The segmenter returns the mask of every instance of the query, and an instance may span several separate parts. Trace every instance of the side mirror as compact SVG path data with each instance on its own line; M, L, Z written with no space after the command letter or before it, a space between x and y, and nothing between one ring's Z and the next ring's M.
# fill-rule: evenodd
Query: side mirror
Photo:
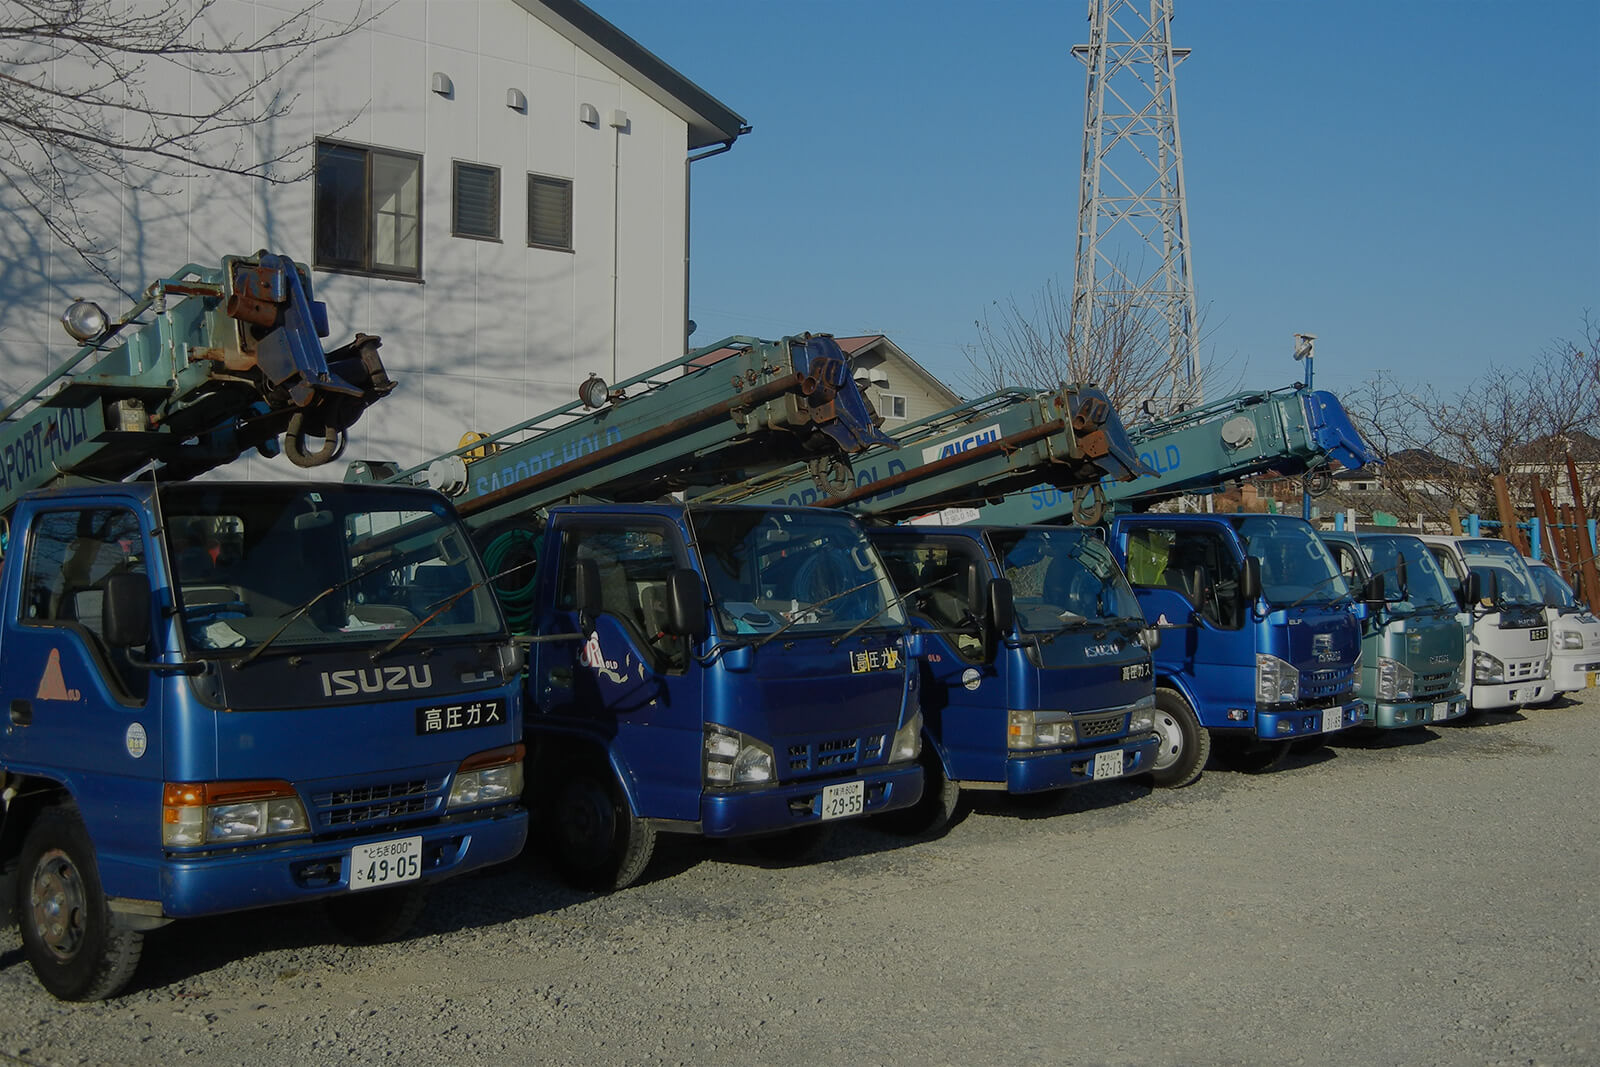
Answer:
M1408 592L1409 588L1407 563L1403 556L1398 556L1396 562L1396 576L1401 600L1409 600Z
M1152 652L1159 647L1161 640L1160 630L1156 627L1143 628L1139 633L1140 643L1148 650Z
M1361 597L1365 602L1369 614L1375 615L1382 610L1386 602L1386 584L1384 576L1380 573L1373 573L1367 580Z
M1462 596L1462 609L1469 610L1478 603L1482 595L1480 576L1475 572L1469 572L1464 581Z
M666 587L667 631L672 634L686 637L694 641L702 640L708 633L705 609L705 598L699 574L691 568L677 568L669 573Z
M1009 579L995 578L988 582L985 621L985 629L989 639L997 639L1001 635L1011 631L1015 623L1015 611L1012 585Z
M101 619L104 640L110 647L124 649L148 644L151 636L150 610L151 606L151 594L147 576L135 573L120 573L109 576L104 583Z
M976 614L977 606L984 603L984 573L980 569L978 562L974 560L967 563L963 571L963 578L965 585L965 599L971 610Z
M1489 576L1489 582L1488 597L1492 604L1497 608L1501 605L1501 593L1499 580L1497 571L1490 571Z
M1252 606L1261 595L1262 589L1261 561L1259 557L1251 556L1246 556L1243 565L1239 585L1240 596L1246 607Z
M574 583L574 601L573 608L578 616L580 631L586 634L591 632L595 619L601 608L601 587L597 563L591 559L582 559L575 562Z

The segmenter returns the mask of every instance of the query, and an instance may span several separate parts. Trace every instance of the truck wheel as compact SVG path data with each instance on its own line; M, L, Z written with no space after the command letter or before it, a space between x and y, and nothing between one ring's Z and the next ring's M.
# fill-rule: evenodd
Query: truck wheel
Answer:
M100 882L92 845L80 814L71 807L54 807L43 810L25 838L20 857L17 909L25 954L44 988L63 1000L95 1000L111 997L123 989L132 977L141 954L143 933L119 926L110 911Z
M325 917L343 941L353 944L380 944L398 940L412 929L425 906L429 887L424 884L408 885L350 893L325 899L323 905Z
M751 851L763 859L777 863L791 865L806 863L816 857L822 850L831 835L832 826L817 823L750 839L748 845Z
M555 787L553 861L562 878L575 887L602 892L619 890L633 884L644 872L652 856L657 831L631 813L625 798L607 771L582 768L568 771Z
M1178 788L1192 783L1200 776L1210 752L1211 741L1209 732L1201 726L1195 713L1182 696L1170 689L1157 689L1156 694L1155 728L1160 739L1150 778L1157 787Z
M1292 742L1287 740L1277 741L1231 742L1217 745L1218 760L1229 769L1238 772L1256 774L1272 770L1283 760L1290 750Z
M960 787L947 778L940 758L934 746L925 741L919 760L923 770L923 791L919 800L910 807L877 816L874 821L877 826L889 832L904 835L937 834L944 832L954 820L959 809L960 799Z

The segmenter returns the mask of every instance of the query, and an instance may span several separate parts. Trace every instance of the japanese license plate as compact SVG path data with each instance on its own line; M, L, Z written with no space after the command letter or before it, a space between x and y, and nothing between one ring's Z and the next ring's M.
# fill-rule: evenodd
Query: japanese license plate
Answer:
M1321 721L1321 732L1325 733L1337 731L1344 727L1344 711L1342 707L1334 707L1322 710Z
M1530 630L1530 638L1532 642L1538 642L1547 641L1549 637L1549 632L1548 628L1541 627Z
M1596 688L1597 684L1597 671L1590 671L1586 673L1586 688Z
M1454 709L1449 703L1437 703L1433 705L1433 721L1442 721L1451 717Z
M423 837L417 836L355 846L350 851L350 875L349 884L352 891L419 879Z
M1092 778L1096 780L1120 777L1124 772L1124 751L1119 749L1115 751L1096 753L1093 763Z
M864 781L857 781L826 786L822 792L821 809L821 819L826 820L860 815L864 809Z

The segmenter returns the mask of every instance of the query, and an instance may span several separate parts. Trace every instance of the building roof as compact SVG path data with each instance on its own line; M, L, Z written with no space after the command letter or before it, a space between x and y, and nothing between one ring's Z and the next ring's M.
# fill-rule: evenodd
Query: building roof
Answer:
M578 0L513 0L519 6L564 35L688 124L688 150L730 143L752 129L744 119Z

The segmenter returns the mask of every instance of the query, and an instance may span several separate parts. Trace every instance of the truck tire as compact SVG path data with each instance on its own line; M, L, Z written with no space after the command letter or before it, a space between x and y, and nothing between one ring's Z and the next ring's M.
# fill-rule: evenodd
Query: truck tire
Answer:
M1217 744L1216 751L1220 762L1229 769L1237 772L1253 774L1265 773L1277 767L1289 752L1293 742L1288 740L1274 741L1251 741L1233 741Z
M1199 722L1193 710L1182 696L1173 690L1157 688L1156 693L1155 727L1160 741L1155 757L1150 777L1156 786L1166 788L1179 788L1193 783L1202 773L1211 749L1210 734Z
M352 944L380 944L395 941L405 936L415 924L425 906L429 887L423 883L402 886L355 892L325 899L323 905L325 917L344 942Z
M108 906L99 878L92 844L79 812L73 807L53 807L43 810L27 833L20 855L17 910L25 954L44 988L62 1000L95 1000L109 998L123 989L133 976L141 954L143 933L119 926Z
M654 851L656 829L634 816L609 771L582 765L564 772L554 787L552 860L562 879L575 887L601 892L620 890L634 883L644 873Z
M888 832L902 835L941 834L954 822L960 805L960 790L958 785L947 778L936 748L925 739L919 761L923 770L923 791L919 800L909 807L877 816L874 821L878 827Z

